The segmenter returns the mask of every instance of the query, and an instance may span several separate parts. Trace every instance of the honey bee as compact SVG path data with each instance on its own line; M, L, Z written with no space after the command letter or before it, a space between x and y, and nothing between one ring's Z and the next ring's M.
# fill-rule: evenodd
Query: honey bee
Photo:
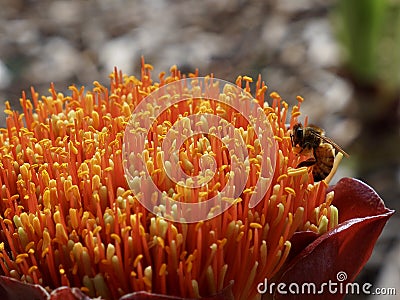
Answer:
M312 167L312 173L315 181L320 181L326 178L330 173L333 167L335 156L335 150L342 153L344 156L349 157L347 153L331 139L325 136L324 130L316 126L310 125L305 127L300 123L298 123L293 126L291 137L292 146L298 150L298 154L310 155L310 158L300 163L297 167Z

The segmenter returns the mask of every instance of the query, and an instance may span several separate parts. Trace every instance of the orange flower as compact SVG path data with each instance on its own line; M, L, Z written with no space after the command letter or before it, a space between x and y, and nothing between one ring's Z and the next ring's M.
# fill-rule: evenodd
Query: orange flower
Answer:
M295 232L312 231L318 236L336 227L339 219L338 210L332 203L334 192L327 192L327 183L323 181L316 183L307 167L296 169L300 159L292 150L290 132L286 124L289 108L276 92L271 94L272 102L270 106L264 104L265 83L258 78L253 96L269 122L276 145L276 158L266 193L255 207L250 208L249 203L260 175L263 157L262 146L254 128L240 116L238 111L209 100L182 102L170 108L152 128L142 154L146 161L146 167L156 185L178 202L202 202L215 196L225 187L232 171L229 153L218 138L205 134L198 134L185 140L179 150L179 164L187 175L199 175L199 156L207 154L216 161L216 170L211 179L198 190L190 190L168 178L161 162L162 156L158 150L173 123L186 117L188 113L221 115L234 126L249 150L248 173L244 190L230 200L231 207L211 219L190 224L170 221L145 209L138 200L139 195L130 189L124 176L124 165L127 159L123 154L124 131L135 108L149 95L167 84L185 78L175 66L171 68L170 75L160 74L159 83L152 80L150 72L153 67L143 62L141 77L125 76L116 70L111 75L110 90L94 81L94 88L89 92L71 85L71 97L56 92L53 84L50 89L51 95L39 97L32 87L30 100L23 92L21 102L23 114L11 110L7 103L7 128L1 131L0 166L1 202L0 265L2 274L23 282L37 284L50 291L62 286L77 287L88 296L115 299L134 291L140 291L195 298L218 294L231 285L234 299L251 299L257 297L257 284L266 278L271 279L279 273L291 250L291 239ZM251 78L240 76L235 84L250 93ZM296 124L302 99L298 96L298 105L293 107L289 119L290 125Z

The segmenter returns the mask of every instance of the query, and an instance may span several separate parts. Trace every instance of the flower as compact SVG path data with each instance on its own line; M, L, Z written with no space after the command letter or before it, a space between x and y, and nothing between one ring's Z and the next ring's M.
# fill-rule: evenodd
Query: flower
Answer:
M160 74L158 83L151 78L152 67L142 61L141 79L124 75L116 69L111 75L110 90L94 81L94 88L88 92L71 85L71 97L56 92L52 84L49 96L39 97L32 87L30 101L24 92L21 99L23 114L19 114L6 105L7 127L1 131L0 165L1 201L0 234L0 283L10 300L15 290L35 289L31 296L42 300L50 294L54 299L96 297L108 299L170 299L166 295L184 298L235 299L260 299L256 286L266 278L278 282L307 277L310 273L291 276L308 262L325 263L330 256L347 261L343 255L350 255L348 246L360 241L354 231L375 228L371 236L364 236L362 252L347 271L354 278L369 256L374 243L386 221L393 212L385 208L378 197L358 181L345 188L347 180L329 190L327 180L315 183L308 167L296 168L302 158L293 152L289 129L285 123L290 109L277 93L271 93L272 105L264 104L264 96L267 89L260 76L256 83L254 97L270 124L277 147L276 160L270 162L272 183L258 205L250 209L249 203L258 179L263 158L262 146L254 128L241 117L238 111L207 99L193 100L191 104L183 102L170 108L149 134L143 153L152 180L173 198L180 201L204 201L218 194L234 171L230 169L230 156L218 139L203 134L186 139L179 152L179 162L184 172L193 175L199 172L199 155L208 154L215 159L217 170L200 191L194 192L168 179L162 166L159 145L174 122L185 117L188 112L219 114L237 127L236 133L245 141L249 154L247 179L239 197L230 199L232 206L212 219L189 224L169 221L144 209L124 177L123 133L135 108L149 95L167 84L186 77L175 67L171 68L170 75ZM297 123L303 98L297 97L298 104L291 109L290 125ZM238 78L236 84L249 93L252 79L246 76ZM348 188L357 188L349 194L361 200L344 202ZM355 205L360 213L357 217L347 209L349 205ZM357 207L367 204L375 207L369 210ZM340 244L344 245L339 252L331 250ZM188 76L198 77L197 72ZM326 276L333 274L327 269Z

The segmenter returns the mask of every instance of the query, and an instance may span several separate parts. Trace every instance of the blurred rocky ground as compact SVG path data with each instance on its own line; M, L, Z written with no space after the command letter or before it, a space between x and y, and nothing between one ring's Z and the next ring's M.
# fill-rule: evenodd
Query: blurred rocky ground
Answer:
M379 133L376 140L372 140L370 151L378 153L374 158L376 168L363 174L358 173L358 165L364 163L357 160L357 142L365 134L356 113L355 85L341 73L343 52L337 40L332 14L336 0L202 0L154 0L150 1L104 0L55 1L45 0L0 0L0 103L4 109L3 101L10 101L13 107L18 109L21 90L29 91L32 85L40 94L48 94L49 82L54 82L57 90L67 94L69 84L90 86L95 79L107 85L109 72L116 66L126 74L139 75L140 58L143 54L147 62L155 66L154 75L161 71L166 71L175 64L186 73L199 68L201 76L213 72L216 77L233 82L238 75L248 75L254 78L261 74L269 87L269 91L278 91L285 100L291 104L296 103L296 96L301 94L306 100L301 110L315 124L326 129L327 134L351 154L351 159L344 160L336 178L347 176L356 176L366 181L380 193L389 207L400 209L400 180L399 161L385 160L378 150L382 147L399 150L400 129L395 127L393 143L379 145ZM397 287L400 295L400 272L399 219L396 215L389 223L380 240L369 263L359 276L359 281ZM398 117L400 110L389 111L388 119ZM5 115L1 113L0 124L4 126ZM345 299L366 299L349 296ZM395 299L388 296L381 299Z

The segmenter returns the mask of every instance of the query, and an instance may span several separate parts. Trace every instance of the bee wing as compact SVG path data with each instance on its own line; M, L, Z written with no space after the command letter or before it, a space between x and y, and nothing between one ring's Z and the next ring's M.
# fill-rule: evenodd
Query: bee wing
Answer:
M344 156L349 157L349 154L347 153L338 145L331 139L330 138L325 136L325 135L320 134L314 130L313 129L312 134L313 134L320 138L325 142L331 144L335 149L336 150L342 153Z

